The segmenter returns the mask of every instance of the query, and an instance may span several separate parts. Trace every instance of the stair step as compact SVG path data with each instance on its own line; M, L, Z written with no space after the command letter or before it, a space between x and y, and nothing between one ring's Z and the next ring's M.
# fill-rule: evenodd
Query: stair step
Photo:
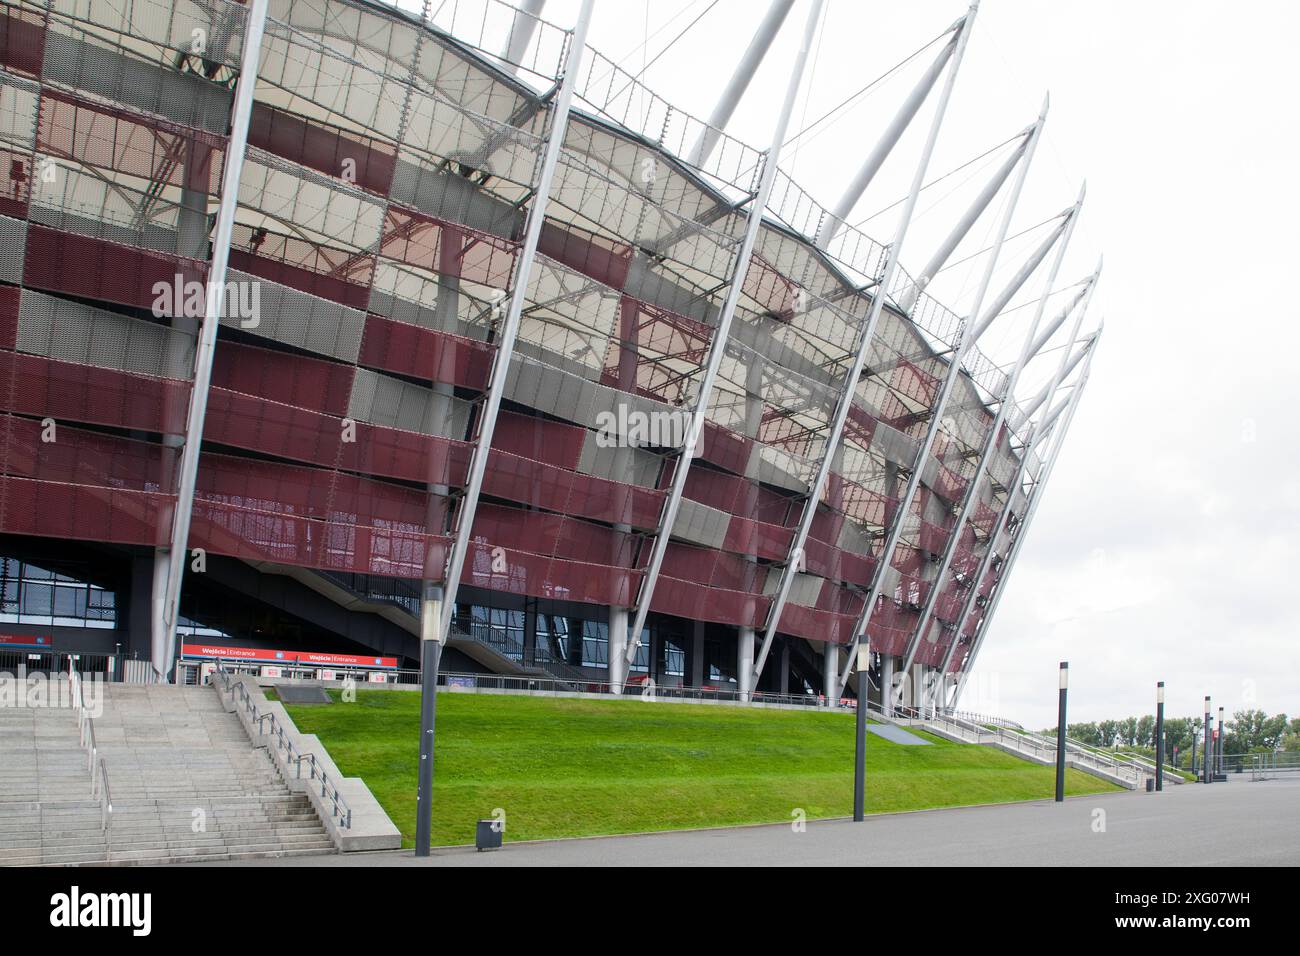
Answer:
M106 763L115 808L105 832L100 802L88 796L92 779L75 712L48 708L0 708L0 865L131 865L330 853L336 850L307 795L292 791L265 749L253 747L238 716L225 711L217 696L206 691L143 685L107 685L103 687L103 713L93 719L98 756ZM205 830L193 832L194 810L203 810Z

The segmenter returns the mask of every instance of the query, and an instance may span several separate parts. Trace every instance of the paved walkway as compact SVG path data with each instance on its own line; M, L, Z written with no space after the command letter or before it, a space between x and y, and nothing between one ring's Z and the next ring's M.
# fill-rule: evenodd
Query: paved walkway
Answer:
M852 865L887 866L938 863L950 865L1300 865L1300 779L1253 782L1244 776L1226 784L1173 786L1161 794L1123 792L1072 798L1059 806L1050 801L873 816L858 825L849 820L813 821L799 834L788 825L779 825L514 844L492 853L463 849L435 850L431 857L419 861L410 850L259 862L259 865L326 866L693 865Z

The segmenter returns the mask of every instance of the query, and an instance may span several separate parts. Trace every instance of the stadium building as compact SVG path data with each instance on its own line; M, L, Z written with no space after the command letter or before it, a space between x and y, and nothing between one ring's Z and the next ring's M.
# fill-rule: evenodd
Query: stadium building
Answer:
M440 640L442 670L576 680L623 692L646 681L719 693L839 697L852 691L855 643L869 639L872 696L952 705L980 647L1074 410L1098 336L1080 329L1096 274L1037 316L1017 363L999 368L978 341L1032 275L1053 282L1083 199L1066 209L1006 287L985 279L978 307L960 316L926 293L927 283L998 196L1010 214L1043 126L1042 115L1019 136L986 186L923 269L908 273L897 259L976 11L952 24L889 127L867 140L862 174L831 210L779 169L779 152L822 2L774 1L708 123L684 113L585 42L586 20L567 30L543 19L542 4L468 0L394 5L363 0L18 0L0 10L0 556L0 666L53 666L66 654L188 681L197 662L222 657L314 667L417 669L423 638ZM857 198L913 119L931 129L914 190L888 245L845 222ZM724 132L731 112L778 29L804 32L772 146L753 147ZM1034 395L1017 394L1018 374L1034 357L1051 375Z

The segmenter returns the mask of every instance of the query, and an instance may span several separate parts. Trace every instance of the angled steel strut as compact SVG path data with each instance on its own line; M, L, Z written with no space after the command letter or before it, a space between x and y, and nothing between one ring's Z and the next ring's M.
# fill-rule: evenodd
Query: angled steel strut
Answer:
M894 554L901 539L946 409L964 360L976 338L963 327L949 359L950 364L939 396L932 410L925 437L919 449L902 498L897 508L872 575L872 582L854 628L854 643L860 643L865 639L867 626L885 585ZM990 284L1035 152L1046 120L1050 102L1045 98L997 228L996 236L970 310L970 318L977 318ZM851 652L838 680L841 686L848 680L856 655ZM1008 300L1017 286L1014 282L1009 294L1003 293Z
M997 453L1000 434L1015 400L1015 391L1024 367L1034 358L1031 349L1066 252L1083 203L1085 190L1081 190L1080 196L1070 214L1053 262L1025 337L1019 357L1007 381L1002 399L985 438L976 470L962 497L962 505L945 546L940 565L924 604L904 658L903 671L908 672L928 631L965 527L973 513L980 496L980 489L992 458Z
M155 671L165 682L173 661L181 589L217 335L225 299L224 290L239 187L253 105L261 43L267 16L268 0L251 0L248 6L239 76L236 85L230 135L222 178L223 190L218 208L206 293L205 311L195 349L193 381L178 475L178 493L170 536L164 606L152 619L161 626L152 635L151 659Z
M989 605L983 617L970 653L967 658L951 699L954 705L959 700L1005 589L1002 585L1007 581L1023 546L1031 522L1041 501L1047 482L1051 475L1087 383L1092 359L1099 336L1094 336L1087 351L1087 360L1065 410L1065 416L1055 434L1046 462L1040 472L1024 517L1021 521L1018 533L1013 538L996 585L989 598Z
M744 236L714 335L684 446L678 457L671 487L659 523L650 559L638 598L635 616L625 650L625 660L628 667L634 662L657 580L679 507L695 449L702 436L712 389L724 356L730 328L739 300L766 203L776 176L780 151L805 70L825 0L814 0L809 12L802 39L764 166L759 188L750 210Z
M961 628L973 610L979 591L980 584L994 559L997 543L1015 501L1017 491L1021 488L1031 458L1042 442L1047 440L1052 428L1066 405L1062 404L1052 411L1032 430L1029 438L1021 452L1020 460L1013 478L1008 488L1006 505L999 512L988 542L988 546L971 581L971 585L957 617L957 630L941 665L939 691L947 675L961 638ZM1070 342L1076 338L1091 299L1091 294L1100 278L1101 262L1086 284L1083 293L1074 300L1063 315L1068 315L1078 305L1076 318L1070 334ZM1067 372L1068 351L1065 351L1050 383L1053 393L1059 388ZM1040 333L1031 346L1031 355L1037 356L1048 339Z
M445 642L454 615L456 595L469 547L499 408L509 373L532 269L545 218L545 211L565 137L568 121L595 0L584 0L571 39L569 56L553 109L554 115L545 148L541 172L528 214L526 230L492 368L491 383L480 416L480 425L464 494L456 521L456 532L444 579L444 593L438 628L426 638Z
M888 289L898 264L898 260L938 137L979 5L973 3L964 19L958 23L952 60L902 212L872 299L872 305L858 342L852 366L845 379L817 475L806 496L804 510L786 562L781 573L780 583L769 613L762 644L756 657L751 687L757 687L794 579L802 562L804 549L824 487L839 445L859 380L879 322ZM894 133L889 130L886 139Z

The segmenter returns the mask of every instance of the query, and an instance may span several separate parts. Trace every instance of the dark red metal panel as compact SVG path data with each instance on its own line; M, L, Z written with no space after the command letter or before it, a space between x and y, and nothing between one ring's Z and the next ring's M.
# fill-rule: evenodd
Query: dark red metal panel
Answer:
M45 38L45 29L43 21L38 14L6 5L0 12L0 60L9 70L39 78L42 70Z
M219 339L214 358L212 384L216 387L300 408L313 409L341 418L346 416L356 367L312 357L262 348Z
M485 390L495 350L489 345L466 338L393 320L372 313L367 316L359 363L377 369L414 377L425 381L456 385L481 391Z
M152 310L163 286L169 302L178 279L182 284L206 282L207 263L43 227L33 223L28 226L23 282L26 287Z
M78 422L173 434L183 432L190 385L185 382L81 365L7 351L0 351L0 400L4 410L43 418L49 416L59 421Z
M383 196L388 193L395 167L395 147L377 138L361 136L322 122L310 120L260 102L255 101L248 134L248 144Z

